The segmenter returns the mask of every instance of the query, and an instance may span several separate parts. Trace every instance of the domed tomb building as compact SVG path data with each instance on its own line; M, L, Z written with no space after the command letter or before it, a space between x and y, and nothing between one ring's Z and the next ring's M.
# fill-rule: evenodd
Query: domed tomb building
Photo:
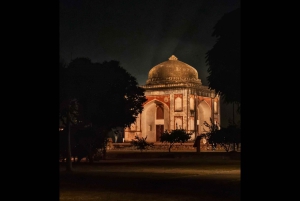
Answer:
M200 79L199 80L197 70L191 66L179 60L173 54L169 59L153 67L149 72L146 84L140 87L145 88L145 95L147 100L144 104L144 109L142 113L138 115L136 122L124 130L124 140L128 142L134 139L135 135L142 137L147 137L147 142L159 142L161 134L166 130L183 129L193 133L191 140L195 139L196 136L209 131L209 129L203 125L204 120L210 124L210 118L212 118L213 122L220 124L220 98L214 91L209 89L208 86L203 86Z

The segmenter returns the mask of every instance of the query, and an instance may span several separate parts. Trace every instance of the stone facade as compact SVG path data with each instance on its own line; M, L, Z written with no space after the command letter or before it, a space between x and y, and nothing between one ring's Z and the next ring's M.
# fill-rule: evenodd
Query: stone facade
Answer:
M212 118L213 122L220 124L220 100L219 96L215 94L213 90L209 90L207 86L202 85L197 72L193 67L180 61L173 55L168 60L153 67L149 72L148 78L146 85L142 86L145 90L145 95L147 100L144 104L144 111L137 117L136 122L124 130L124 141L127 142L131 141L135 135L142 137L147 137L147 142L156 142L160 141L160 134L166 130L182 129L193 133L192 136L191 141L195 139L196 136L208 131L208 128L203 125L204 121L210 123L210 118Z

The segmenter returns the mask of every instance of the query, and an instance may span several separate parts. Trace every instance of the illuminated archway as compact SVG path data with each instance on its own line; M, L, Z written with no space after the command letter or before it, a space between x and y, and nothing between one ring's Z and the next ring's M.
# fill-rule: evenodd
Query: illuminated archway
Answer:
M210 130L208 128L203 125L204 121L205 121L210 124L211 110L211 108L208 103L204 100L202 101L201 101L197 107L197 115L199 123L197 126L198 126L198 133L200 134Z
M144 105L144 109L142 115L142 120L141 124L142 132L142 136L145 137L147 136L147 141L150 142L154 142L158 141L157 136L157 125L163 125L163 130L169 129L169 124L170 120L169 113L169 106L164 103L155 99ZM160 115L164 114L162 119ZM158 111L161 114L157 114Z

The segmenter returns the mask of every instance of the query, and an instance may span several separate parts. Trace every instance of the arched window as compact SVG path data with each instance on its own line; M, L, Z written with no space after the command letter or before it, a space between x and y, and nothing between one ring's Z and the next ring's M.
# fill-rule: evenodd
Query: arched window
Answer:
M175 129L183 129L182 125L183 119L182 121L183 117L181 116L176 116L174 117L175 123Z
M192 97L190 97L190 110L192 110L193 112L194 108L194 98Z
M175 100L175 111L182 111L182 98L181 97L177 97Z
M156 117L156 119L164 119L164 112L162 106L157 106Z

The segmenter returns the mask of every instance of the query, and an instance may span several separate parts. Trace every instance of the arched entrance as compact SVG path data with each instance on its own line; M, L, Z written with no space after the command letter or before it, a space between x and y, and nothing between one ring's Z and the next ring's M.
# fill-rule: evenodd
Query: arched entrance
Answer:
M157 103L156 106L156 141L160 141L161 134L163 133L164 129L164 109L163 104Z
M142 128L142 136L145 137L147 136L147 141L151 142L155 142L160 141L160 137L164 130L168 129L170 120L169 115L169 109L167 105L157 100L153 100L148 103L144 106L143 116L141 124Z
M211 109L209 105L205 100L201 101L197 107L198 117L199 122L198 129L198 134L205 133L209 131L207 127L204 126L204 121L205 121L210 124L210 118L212 114L211 113Z

